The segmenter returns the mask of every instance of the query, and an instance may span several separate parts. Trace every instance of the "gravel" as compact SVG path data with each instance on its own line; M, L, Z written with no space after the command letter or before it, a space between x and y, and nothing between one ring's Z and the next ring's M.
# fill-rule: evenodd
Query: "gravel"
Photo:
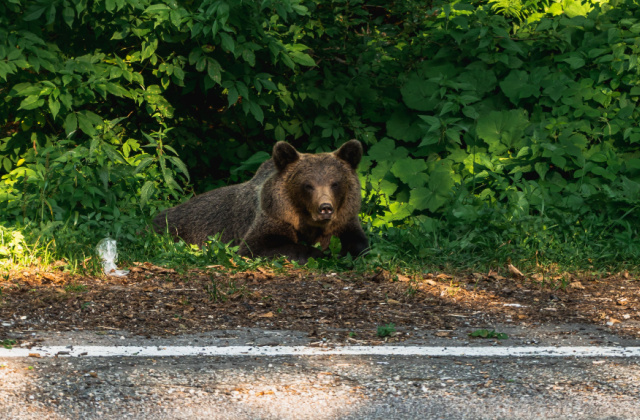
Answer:
M310 357L225 358L221 357L141 358L41 358L0 360L0 418L102 419L121 418L144 419L397 419L431 418L454 419L566 419L640 419L640 361L631 359L550 358L494 359L470 358L346 357L315 356Z

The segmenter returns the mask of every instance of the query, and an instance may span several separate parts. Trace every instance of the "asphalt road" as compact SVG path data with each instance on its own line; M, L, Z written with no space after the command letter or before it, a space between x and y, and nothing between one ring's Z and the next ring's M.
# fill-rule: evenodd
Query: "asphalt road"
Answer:
M363 356L284 356L92 357L61 357L0 358L0 418L8 419L319 419L640 419L640 357L469 357ZM62 345L143 346L253 346L334 345L314 342L301 333L252 330L238 330L168 338L147 338L132 336L123 331L46 333L24 332L34 346ZM494 347L525 346L640 346L638 340L626 339L604 329L578 325L555 325L526 328L499 327L511 337L507 340L471 340L464 334L423 331L405 345Z

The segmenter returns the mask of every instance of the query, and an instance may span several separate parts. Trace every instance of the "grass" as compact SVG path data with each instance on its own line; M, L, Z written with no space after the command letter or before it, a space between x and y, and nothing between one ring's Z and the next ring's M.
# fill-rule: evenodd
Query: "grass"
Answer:
M64 287L65 292L74 292L79 293L87 291L87 286L80 284L69 284Z
M500 271L510 262L526 274L548 270L602 274L627 270L634 275L639 271L640 251L640 239L637 228L630 224L610 226L596 217L586 218L579 224L550 223L548 219L527 217L517 221L468 224L440 224L437 229L428 229L412 221L400 227L367 228L371 244L371 251L363 258L340 258L332 246L333 254L318 260L311 259L305 267L310 270L338 272L344 271L369 272L382 269L395 273L401 272L415 274L443 271L450 273ZM0 274L8 280L10 271L22 267L60 265L68 272L91 276L102 276L101 263L95 252L95 245L106 233L88 237L64 224L54 231L45 227L0 225ZM252 270L262 266L278 272L285 272L289 266L283 258L269 259L259 258L248 260L237 255L237 249L214 239L202 248L180 242L174 242L169 235L159 235L143 225L134 239L118 239L118 267L126 267L135 262L147 261L157 265L183 270L192 267L219 265L233 271ZM223 299L225 295L236 293L231 285L219 285L213 279L209 292L212 300ZM568 286L559 280L557 288Z
M508 339L508 335L504 333L499 333L494 330L478 329L468 334L469 336L473 338L502 339Z
M389 324L380 326L377 327L377 336L381 338L387 337L392 335L392 334L396 332L395 325L396 324L390 323Z
M16 340L10 339L5 339L1 341L0 340L0 345L7 349L12 349L14 344L16 344Z

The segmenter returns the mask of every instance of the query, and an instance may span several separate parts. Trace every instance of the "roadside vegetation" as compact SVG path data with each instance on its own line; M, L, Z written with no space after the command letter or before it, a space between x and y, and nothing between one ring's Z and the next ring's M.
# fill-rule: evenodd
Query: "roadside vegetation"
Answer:
M370 254L355 261L333 258L309 262L310 269L412 271L502 269L511 263L525 273L548 268L596 273L636 271L640 260L640 31L639 7L633 0L537 2L499 1L351 1L295 0L252 2L212 0L9 0L0 4L0 245L0 274L25 265L56 265L75 273L98 274L101 266L94 252L97 241L108 236L118 240L119 266L141 261L172 267L221 265L237 269L252 269L265 264L278 271L286 262L240 259L231 247L214 240L202 250L151 232L147 224L157 212L214 187L248 180L278 140L287 140L304 152L330 151L352 137L362 141L366 149L360 172L363 189L362 221L372 243Z

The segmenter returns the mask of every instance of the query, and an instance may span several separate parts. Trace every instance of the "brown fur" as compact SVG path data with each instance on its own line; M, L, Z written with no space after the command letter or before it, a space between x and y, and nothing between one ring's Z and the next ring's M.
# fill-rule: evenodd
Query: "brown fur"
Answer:
M300 154L289 144L280 141L274 146L272 158L261 165L256 174L249 182L221 188L199 195L184 203L159 214L154 220L156 230L161 233L168 227L170 232L189 243L202 245L208 237L220 232L222 242L233 241L240 246L240 255L269 256L283 255L293 260L304 262L310 257L318 257L323 254L311 245L320 243L323 250L327 249L332 236L338 237L342 244L342 253L357 256L367 249L368 242L358 219L361 199L360 184L355 170L362 156L362 147L359 141L350 140L334 153Z

